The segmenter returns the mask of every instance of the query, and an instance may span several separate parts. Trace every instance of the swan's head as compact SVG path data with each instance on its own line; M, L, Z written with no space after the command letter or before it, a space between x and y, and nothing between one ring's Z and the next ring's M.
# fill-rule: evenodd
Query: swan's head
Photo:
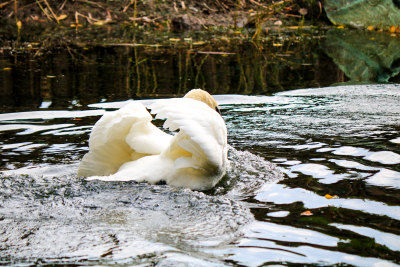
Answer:
M218 104L216 101L208 92L201 89L193 89L187 93L184 97L185 98L191 98L202 102L206 104L214 110L216 110L220 115L221 113Z

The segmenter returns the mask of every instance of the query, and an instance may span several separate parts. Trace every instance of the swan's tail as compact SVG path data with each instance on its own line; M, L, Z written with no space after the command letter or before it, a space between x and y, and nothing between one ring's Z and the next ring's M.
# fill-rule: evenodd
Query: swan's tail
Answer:
M116 111L106 113L93 127L89 140L89 147L90 151L83 157L78 170L78 175L88 177L97 175L109 175L115 173L123 163L140 158L146 155L153 154L159 154L165 147L166 140L172 138L160 130L151 123L152 117L148 112L142 103L136 101L131 103Z

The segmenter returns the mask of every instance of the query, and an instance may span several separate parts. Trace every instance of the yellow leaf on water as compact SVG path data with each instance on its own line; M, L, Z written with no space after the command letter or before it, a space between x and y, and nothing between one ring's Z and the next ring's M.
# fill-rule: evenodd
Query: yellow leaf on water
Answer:
M367 28L368 30L373 31L375 28L372 26L368 26Z
M391 26L389 30L391 33L395 33L396 31L396 27L395 26Z
M326 193L325 198L330 199L337 199L340 198L336 195L333 195L333 196L329 194L327 194Z
M275 47L280 47L284 45L280 43L279 43L273 43L274 48Z
M13 68L9 67L5 67L5 68L2 69L4 70L11 70Z
M176 38L170 38L169 40L172 42L178 42L182 39Z
M311 216L314 214L310 211L308 210L303 212L299 215L304 216Z
M345 26L341 25L336 28L340 29L344 29L344 27Z
M192 43L194 45L202 45L206 43L203 41L200 41Z

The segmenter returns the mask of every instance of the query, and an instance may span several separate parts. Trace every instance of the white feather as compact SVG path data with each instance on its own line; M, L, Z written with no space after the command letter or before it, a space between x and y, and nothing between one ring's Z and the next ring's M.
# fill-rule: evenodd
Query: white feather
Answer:
M225 173L228 164L227 155L227 132L225 124L221 116L207 105L202 102L188 98L158 100L150 105L151 112L158 118L166 119L163 127L172 131L180 130L173 136L166 134L151 123L151 116L140 102L133 102L117 111L105 114L95 125L89 140L90 152L83 157L78 174L92 179L128 181L126 180L146 181L152 183L156 183L163 180L172 185L182 187L188 187L193 189L204 190L213 187Z

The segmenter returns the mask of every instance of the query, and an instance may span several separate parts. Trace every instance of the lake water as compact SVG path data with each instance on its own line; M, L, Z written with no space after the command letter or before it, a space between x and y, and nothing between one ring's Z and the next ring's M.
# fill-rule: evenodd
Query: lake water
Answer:
M87 41L79 45L61 45L51 50L42 50L39 43L27 43L17 50L4 45L0 51L0 92L1 96L0 133L1 162L0 199L0 265L70 264L75 265L207 266L315 264L319 265L394 266L400 264L400 88L399 84L400 60L399 39L388 34L361 32L333 32L274 35L258 42L239 39L214 38L204 43L194 37L168 38L162 46L154 44L112 43L99 45ZM88 150L87 141L92 126L104 113L122 107L129 98L148 104L155 98L179 96L197 86L210 91L218 101L228 129L229 157L232 166L227 175L212 191L200 192L144 183L87 181L75 175L79 161Z

